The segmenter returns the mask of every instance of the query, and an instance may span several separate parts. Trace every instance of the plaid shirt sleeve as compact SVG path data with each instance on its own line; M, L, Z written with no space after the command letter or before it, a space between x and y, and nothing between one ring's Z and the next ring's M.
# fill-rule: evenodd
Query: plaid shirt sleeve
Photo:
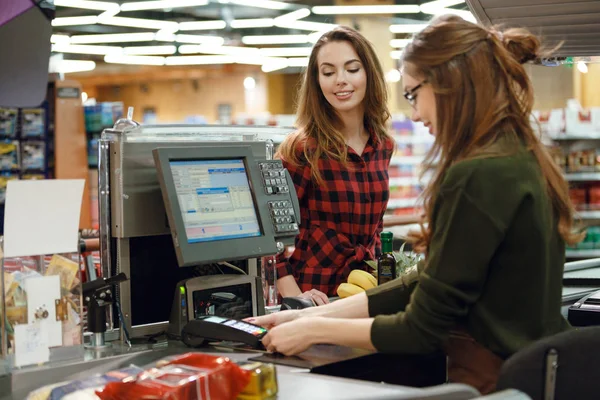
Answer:
M360 156L349 148L349 167L335 160L323 159L319 160L319 170L324 180L322 185L312 184L310 166L293 167L285 164L291 174L300 201L301 219L293 253L288 258L280 257L277 266L278 277L293 274L302 292L314 288L334 297L339 284L346 281L349 274L353 269L368 269L365 260L375 259L380 251L379 234L383 228L382 219L386 209L389 196L389 185L388 168L393 149L393 143L381 143L373 135Z

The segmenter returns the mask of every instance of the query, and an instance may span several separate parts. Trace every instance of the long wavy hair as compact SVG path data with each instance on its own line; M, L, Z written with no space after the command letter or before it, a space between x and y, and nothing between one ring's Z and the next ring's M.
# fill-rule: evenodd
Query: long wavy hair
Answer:
M502 31L497 28L488 29L453 15L446 15L433 20L424 30L414 36L413 40L404 50L402 59L404 72L411 76L425 78L434 90L437 112L437 124L435 141L424 162L423 174L431 174L432 178L423 193L425 220L431 222L433 208L446 170L455 163L466 159L498 156L513 151L518 143L523 143L534 154L541 169L554 210L558 217L558 229L561 236L566 242L571 244L581 240L583 234L574 232L574 211L568 192L568 186L559 167L539 139L531 124L531 115L534 98L532 85L523 65L544 55L539 38L524 29L513 28ZM416 248L426 249L430 240L430 229L423 228L413 239Z
M278 149L277 156L296 166L304 162L308 163L311 168L313 181L319 184L324 183L318 168L318 160L324 157L340 161L347 166L347 149L345 138L341 132L342 124L340 117L322 93L319 82L318 57L321 48L330 42L348 42L353 46L366 73L366 90L363 102L364 110L364 127L369 132L374 132L379 140L387 140L389 136L386 123L391 116L387 106L388 93L382 67L371 44L357 31L348 27L340 26L322 35L312 49L299 93L296 125L298 130L286 138Z

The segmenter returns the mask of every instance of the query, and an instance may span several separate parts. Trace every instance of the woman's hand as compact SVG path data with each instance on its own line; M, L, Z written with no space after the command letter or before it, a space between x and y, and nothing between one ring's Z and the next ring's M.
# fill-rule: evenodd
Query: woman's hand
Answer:
M247 318L244 321L269 329L294 320L300 318L301 314L300 310L286 310L263 316Z
M329 301L328 296L324 293L316 289L312 289L310 290L305 292L300 295L299 297L307 298L310 299L318 306L324 305L329 303Z
M319 328L320 324L323 319L318 317L312 318L303 318L275 327L269 331L267 335L262 338L262 343L269 352L277 352L286 355L294 355L304 351L314 344L316 344L315 339L318 336L314 334Z

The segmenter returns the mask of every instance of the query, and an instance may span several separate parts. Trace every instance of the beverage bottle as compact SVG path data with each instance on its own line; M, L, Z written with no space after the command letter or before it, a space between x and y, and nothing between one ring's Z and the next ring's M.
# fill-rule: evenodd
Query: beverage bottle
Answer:
M382 252L377 261L377 274L378 286L389 281L396 279L396 260L393 251L393 232L382 232L380 235L382 246Z

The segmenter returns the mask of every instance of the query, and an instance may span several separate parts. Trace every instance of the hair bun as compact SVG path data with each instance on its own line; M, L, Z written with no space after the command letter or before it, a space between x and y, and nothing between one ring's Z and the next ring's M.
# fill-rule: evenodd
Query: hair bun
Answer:
M522 64L526 63L526 62L538 59L540 57L541 45L540 39L535 35L524 29L518 28L512 28L502 32L498 35L506 49Z

